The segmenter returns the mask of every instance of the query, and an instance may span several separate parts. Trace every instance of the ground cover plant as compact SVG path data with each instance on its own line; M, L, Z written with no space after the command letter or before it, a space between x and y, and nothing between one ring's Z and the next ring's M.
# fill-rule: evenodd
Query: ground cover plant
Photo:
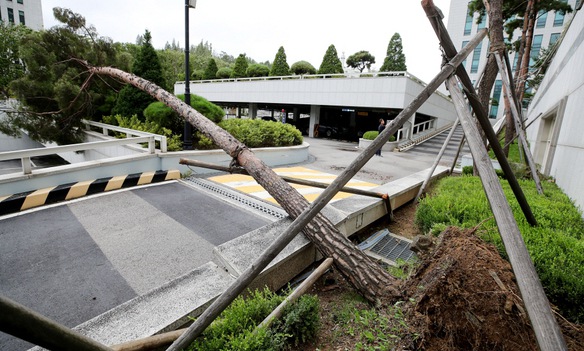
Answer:
M532 180L518 180L539 225L533 227L528 224L506 180L500 180L542 284L551 303L558 307L563 316L574 322L582 323L584 318L584 281L584 221L581 214L570 199L551 181L542 182L545 195L539 195ZM444 178L435 187L432 194L421 201L417 209L415 221L424 233L430 232L437 234L441 232L448 226L454 226L462 228L476 228L476 232L482 239L495 245L505 258L505 251L495 222L479 178L470 176Z
M313 295L303 295L294 303L286 307L284 315L267 328L256 328L286 297L272 292L267 289L250 292L248 297L239 296L191 345L189 350L223 351L228 350L264 350L268 351L287 350L307 341L316 335L319 325L318 313L319 309L319 302L317 297Z

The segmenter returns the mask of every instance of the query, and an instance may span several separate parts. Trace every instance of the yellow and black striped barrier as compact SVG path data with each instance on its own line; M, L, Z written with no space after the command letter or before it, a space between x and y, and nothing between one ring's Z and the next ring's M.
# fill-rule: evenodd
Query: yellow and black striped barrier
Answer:
M160 170L155 172L147 172L103 178L93 180L70 183L48 188L0 197L0 215L18 212L35 207L56 203L98 193L104 192L141 185L177 179L181 178L178 170L164 171Z

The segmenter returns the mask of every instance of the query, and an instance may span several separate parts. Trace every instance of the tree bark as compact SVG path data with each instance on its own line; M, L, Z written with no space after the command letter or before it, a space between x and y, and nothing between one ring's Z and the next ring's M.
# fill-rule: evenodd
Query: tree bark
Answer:
M88 67L89 73L112 76L145 91L177 112L181 116L237 161L262 187L268 191L292 218L296 218L309 205L306 199L282 179L257 157L242 143L194 109L160 87L144 79L112 67ZM397 286L397 280L390 275L381 267L360 250L347 238L337 230L333 223L320 213L304 228L303 232L316 246L323 256L333 258L337 268L346 279L370 302L379 303L387 299L391 300L401 296Z

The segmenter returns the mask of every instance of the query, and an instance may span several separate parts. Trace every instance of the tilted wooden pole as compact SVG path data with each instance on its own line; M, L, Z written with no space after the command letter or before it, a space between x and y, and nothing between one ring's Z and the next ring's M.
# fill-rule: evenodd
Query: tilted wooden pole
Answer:
M463 66L456 67L456 74L459 78L464 88L467 97L478 121L489 142L494 153L521 208L528 222L534 226L538 224L534 216L519 184L512 170L489 120L488 116L478 97L468 74ZM422 6L434 30L447 57L454 57L457 51L442 20L442 14L434 4L432 0L422 0Z
M419 190L415 199L415 202L419 202L420 198L433 174L441 159L450 141L459 122L458 116L451 129L440 150L429 172Z
M463 135L460 142L455 156L452 163L450 170L450 174L452 174L456 165L458 159L461 151L466 141L466 137Z
M516 222L514 216L484 145L478 129L470 113L465 99L458 85L458 81L454 77L450 77L447 81L447 86L452 97L464 131L487 198L495 219L504 245L517 280L518 285L541 351L552 351L567 350L563 336L551 309L550 305L534 267Z
M213 302L176 342L169 347L166 351L178 351L187 347L249 284L306 225L332 198L373 156L376 150L382 147L410 116L431 96L462 61L486 35L486 30L481 29L465 48L452 59L450 63L444 66L440 72L396 118L389 123L382 133L361 153L355 159L331 185L296 218L284 232L270 244L253 264L241 274L231 286Z
M49 350L70 351L112 351L112 349L48 318L4 296L0 296L0 330L26 341L33 343Z
M519 111L518 112L517 106L519 102L515 99L514 91L511 84L508 71L506 66L498 52L494 53L498 65L504 89L503 88L504 93L509 101L511 110L515 124L516 132L520 142L520 145L523 149L526 159L528 165L532 174L533 179L536 185L537 190L539 194L543 194L543 190L531 152L529 149L522 123Z

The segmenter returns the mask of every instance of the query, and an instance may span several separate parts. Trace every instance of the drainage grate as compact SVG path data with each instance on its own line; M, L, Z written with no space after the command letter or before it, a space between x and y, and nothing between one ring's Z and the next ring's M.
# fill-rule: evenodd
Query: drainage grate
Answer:
M400 259L406 261L417 258L414 252L410 250L411 241L405 238L401 237L389 232L386 228L374 234L368 239L359 245L359 248L369 255L375 258L381 259L387 263L393 265Z
M219 185L211 181L204 179L193 177L189 177L182 180L201 189L207 190L239 204L261 213L266 214L277 219L285 218L287 214L284 210L276 206L271 205L259 200L254 199L246 195Z

